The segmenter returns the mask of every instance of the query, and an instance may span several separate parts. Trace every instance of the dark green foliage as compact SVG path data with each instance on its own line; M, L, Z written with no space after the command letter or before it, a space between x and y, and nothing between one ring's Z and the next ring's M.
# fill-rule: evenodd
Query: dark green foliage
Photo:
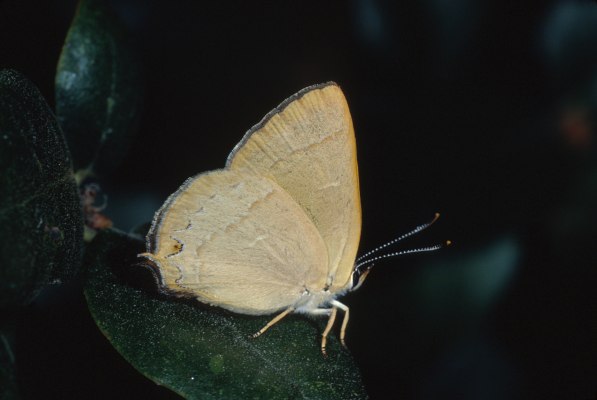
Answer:
M127 43L127 37L116 19L101 0L85 0L80 3L69 31L59 60L55 82L57 117L64 131L73 155L75 170L85 169L101 175L110 172L124 157L131 137L135 131L140 103L140 80L135 60Z
M57 283L72 277L79 269L82 244L83 222L79 198L72 171L70 156L62 133L50 109L35 86L19 73L11 70L2 70L0 74L0 278L0 307L26 303L32 299L43 286L49 283Z
M289 316L256 340L248 337L263 326L272 316L254 318L228 314L215 310L206 310L196 303L167 298L144 291L125 282L139 282L140 267L136 254L145 250L142 241L113 231L104 231L95 238L86 255L85 263L89 265L89 275L85 292L89 307L96 322L104 334L121 354L142 373L159 384L168 387L189 399L242 398L277 399L358 399L366 397L358 370L349 353L341 347L335 337L330 337L328 358L323 357L319 348L319 340L323 326L318 322L299 317Z

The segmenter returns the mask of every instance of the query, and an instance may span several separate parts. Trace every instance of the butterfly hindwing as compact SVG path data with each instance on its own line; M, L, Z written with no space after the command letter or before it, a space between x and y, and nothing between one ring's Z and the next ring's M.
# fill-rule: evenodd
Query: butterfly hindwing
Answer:
M169 290L192 294L201 301L246 314L268 314L297 303L306 287L323 287L327 269L327 251L319 232L294 199L274 181L259 175L224 169L208 172L189 179L171 200L152 229L160 232L154 239L154 261L159 263L163 283Z

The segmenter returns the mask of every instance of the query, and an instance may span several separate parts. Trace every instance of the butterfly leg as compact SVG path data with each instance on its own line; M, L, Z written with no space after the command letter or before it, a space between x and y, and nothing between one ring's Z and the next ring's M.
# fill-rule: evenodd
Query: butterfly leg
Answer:
M337 314L337 310L335 307L331 309L317 309L310 312L313 315L328 315L329 317L327 324L322 335L321 347L321 351L324 357L328 356L327 355L326 351L327 337L333 326Z
M344 304L339 302L340 301L333 300L331 303L335 310L336 307L341 309L344 313L344 317L342 322L340 334L340 338L341 344L345 347L346 347L345 340L345 333L349 318L349 308L345 305Z
M275 317L269 322L260 330L251 336L254 338L258 337L262 334L272 326L278 322L287 315L295 310L294 306L287 309Z

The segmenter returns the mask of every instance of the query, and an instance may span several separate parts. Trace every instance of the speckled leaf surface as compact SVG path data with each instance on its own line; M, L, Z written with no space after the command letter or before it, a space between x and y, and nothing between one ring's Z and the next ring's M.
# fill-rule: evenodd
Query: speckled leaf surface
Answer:
M58 64L55 82L56 102L56 113L72 152L75 169L89 169L98 174L106 174L116 167L125 155L130 140L136 129L140 104L140 81L138 68L127 41L127 36L116 18L102 0L81 0L66 38Z
M196 301L183 301L166 297L141 288L136 269L144 270L137 264L136 254L145 250L142 241L113 231L104 231L98 235L88 249L85 262L90 266L85 292L89 308L98 326L113 345L136 369L157 383L165 386L189 399L359 399L366 398L358 369L348 351L342 348L334 337L330 338L327 359L319 352L319 341L323 322L290 315L259 338L248 338L272 317L252 317L236 315L202 307Z
M79 197L73 175L69 153L62 134L50 109L36 87L23 76L13 70L1 70L0 76L0 307L29 302L45 284L59 282L73 276L80 268L83 224Z

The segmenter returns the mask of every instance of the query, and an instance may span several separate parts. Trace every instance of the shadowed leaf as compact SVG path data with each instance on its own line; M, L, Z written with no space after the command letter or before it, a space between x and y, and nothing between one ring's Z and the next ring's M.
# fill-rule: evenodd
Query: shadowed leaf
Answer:
M140 81L136 63L127 44L127 37L115 17L101 0L82 0L79 6L65 41L58 65L55 82L56 100L56 113L71 149L76 170L87 169L99 174L106 174L116 167L125 155L130 140L136 129L138 111L140 107Z
M73 175L70 158L63 136L48 106L35 86L19 73L11 70L1 70L0 75L0 282L0 306L29 302L45 284L59 282L73 276L79 269L81 256L83 223L79 197Z

